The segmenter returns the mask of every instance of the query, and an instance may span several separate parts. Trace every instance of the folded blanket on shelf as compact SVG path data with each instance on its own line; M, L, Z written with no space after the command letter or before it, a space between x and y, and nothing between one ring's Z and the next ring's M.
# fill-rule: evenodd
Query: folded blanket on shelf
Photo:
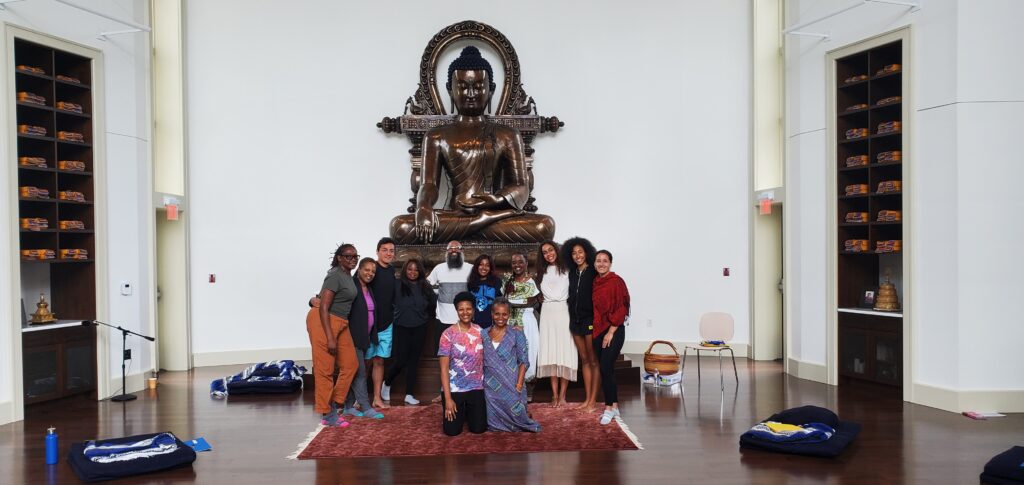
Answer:
M864 223L869 222L869 214L866 212L848 212L845 216L845 222L850 223Z
M901 96L892 96L880 99L876 104L876 106L883 106L897 103L901 102Z
M134 442L115 444L98 444L94 441L88 441L84 449L84 455L92 461L98 463L106 463L127 461L172 453L178 449L176 437L170 433L161 433L153 437Z
M78 202L85 202L86 200L84 195L82 192L72 191L59 191L58 198L61 200L71 201Z
M46 249L21 249L21 255L23 259L35 259L42 260L55 259L56 253L54 250Z
M20 224L21 228L33 231L36 231L48 229L48 220L44 218L20 218Z
M88 251L84 249L60 249L60 259L64 259L83 260L88 259Z
M82 105L70 102L62 101L58 101L56 104L56 108L60 110L68 111L78 113L80 114L83 113L83 109Z
M18 133L23 134L41 136L46 136L47 130L45 127L26 124L18 124Z
M85 171L85 163L80 161L72 160L59 160L58 163L58 169L66 171Z
M869 160L867 155L857 155L855 156L851 156L846 158L845 162L847 167L852 167L868 165Z
M27 198L36 198L45 199L49 198L49 193L48 189L44 189L36 187L30 186L21 186L19 190L20 197Z
M778 443L798 442L809 443L821 442L830 439L835 432L833 428L821 423L809 423L802 425L789 424L770 421L766 421L755 425L746 433L751 436Z
M45 75L45 71L41 68L35 66L23 65L16 65L16 69L20 71L28 72Z
M901 192L902 188L901 181L895 180L897 181L883 181L878 184L877 193L881 194L888 193Z
M80 133L67 131L58 131L57 138L61 140L75 142L84 143L84 135Z
M900 161L902 157L902 151L897 150L881 152L876 156L877 163L888 163L893 162Z
M301 388L302 381L301 376L307 372L303 366L296 365L293 360L280 360L254 364L237 374L212 381L210 387L210 394L214 397L225 397L236 388L236 384L259 383L267 383L268 392L290 392ZM243 393L259 392L247 387ZM288 384L282 389L277 384L281 383Z
M77 84L81 84L81 83L80 79L74 77L63 75L58 75L57 74L56 79L61 81L73 83Z
M46 105L46 98L40 95L33 93L25 91L21 91L17 93L17 100L20 102L42 105Z
M860 103L848 106L845 110L848 111L853 111L858 110L865 109L869 107L869 105L865 103Z
M60 220L59 223L59 228L62 230L84 230L85 228L83 221L75 220Z
M897 222L901 221L901 211L897 210L880 210L877 215L877 222Z
M880 134L893 133L901 131L901 121L889 121L880 123L877 128L877 133Z
M867 194L870 190L868 184L853 184L845 186L845 195L860 195Z
M45 158L41 157L30 157L27 156L23 157L19 157L19 165L21 166L41 168L48 168L47 162Z
M876 252L880 253L901 252L901 240L881 240L876 242Z
M869 250L869 241L866 239L852 239L844 241L844 247L845 251L850 252L864 252Z
M849 140L850 139L854 139L866 137L870 134L867 128L852 128L854 129L849 129L845 131L845 138Z
M848 77L844 81L845 84L848 84L865 80L869 77L865 74L859 74L861 75L856 75Z
M901 68L901 64L897 63L893 63L884 66L884 67L876 72L876 75L880 75L888 73L898 72Z

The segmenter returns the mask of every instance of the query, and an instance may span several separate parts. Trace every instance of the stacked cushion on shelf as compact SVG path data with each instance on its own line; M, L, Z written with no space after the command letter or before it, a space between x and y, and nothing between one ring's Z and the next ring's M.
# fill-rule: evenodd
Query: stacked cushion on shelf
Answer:
M830 410L815 406L804 406L796 408L788 409L773 415L762 422L774 422L801 426L813 423L820 423L832 428L836 431L827 439L823 441L809 440L805 442L800 440L782 442L774 441L760 437L749 431L740 436L740 449L750 449L811 456L834 457L842 453L860 432L860 423L842 421Z
M845 186L845 195L863 195L868 193L870 189L868 184L853 184Z
M901 126L902 126L900 121L890 121L888 122L884 122L879 124L877 128L877 134L893 133L901 131Z
M18 70L38 74L45 75L45 71L41 68L35 66L23 65L17 65L16 68Z
M901 67L900 63L894 63L883 66L884 67L876 72L876 75L881 75L883 74L896 72L900 71Z
M1020 446L1014 446L1009 449L997 455L989 460L980 476L981 483L986 484L1024 484L1024 451L1024 447Z
M846 166L849 167L863 166L868 165L868 155L857 155L855 156L851 156L846 158Z
M845 135L846 139L854 139L866 137L869 135L868 128L853 128L845 131Z
M879 153L876 157L878 163L889 163L893 162L900 161L902 153L898 150L891 151L887 151Z
M125 461L117 461L106 463L95 462L86 457L84 452L87 445L85 442L72 444L68 456L69 464L80 479L86 482L102 481L160 471L191 464L196 458L196 452L175 437L174 440L177 447L173 452ZM162 433L152 433L140 435L96 441L96 445L120 445L137 442L155 437Z
M23 166L41 168L48 168L46 159L42 157L34 157L24 156L19 158L19 165Z

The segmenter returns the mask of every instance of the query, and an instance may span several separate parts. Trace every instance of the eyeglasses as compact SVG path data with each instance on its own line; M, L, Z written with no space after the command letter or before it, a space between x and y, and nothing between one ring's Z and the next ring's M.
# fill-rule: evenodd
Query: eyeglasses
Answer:
M342 258L351 259L358 259L360 255L356 254L342 254L341 256Z

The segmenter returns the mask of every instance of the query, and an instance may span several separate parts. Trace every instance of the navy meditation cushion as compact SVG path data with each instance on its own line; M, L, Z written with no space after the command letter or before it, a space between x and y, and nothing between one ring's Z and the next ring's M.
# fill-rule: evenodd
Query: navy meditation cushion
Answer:
M980 477L981 483L1002 484L1006 483L1011 484L1024 483L1024 451L1024 447L1018 446L1014 446L1009 449L995 456L985 465L984 470Z
M765 420L801 426L810 423L821 423L829 426L833 428L837 428L840 422L838 417L835 413L828 409L811 405L807 405L799 407L788 409L775 414Z
M177 449L170 453L127 461L107 463L95 463L85 456L84 451L87 443L81 442L72 444L68 455L69 464L81 481L88 482L101 481L161 471L190 464L196 460L196 454L194 450L175 437ZM97 445L110 444L121 444L132 443L151 438L161 433L151 433L120 438L101 440L96 440Z

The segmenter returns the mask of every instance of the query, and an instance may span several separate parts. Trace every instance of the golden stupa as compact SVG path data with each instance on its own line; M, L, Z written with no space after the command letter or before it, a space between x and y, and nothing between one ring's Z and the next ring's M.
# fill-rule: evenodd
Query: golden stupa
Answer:
M51 323L57 321L56 315L50 312L48 303L46 302L44 294L41 293L39 302L37 304L37 310L32 316L30 323L35 324Z
M887 277L886 282L880 285L876 299L874 309L881 311L900 311L900 306L897 291L895 285L891 283Z

